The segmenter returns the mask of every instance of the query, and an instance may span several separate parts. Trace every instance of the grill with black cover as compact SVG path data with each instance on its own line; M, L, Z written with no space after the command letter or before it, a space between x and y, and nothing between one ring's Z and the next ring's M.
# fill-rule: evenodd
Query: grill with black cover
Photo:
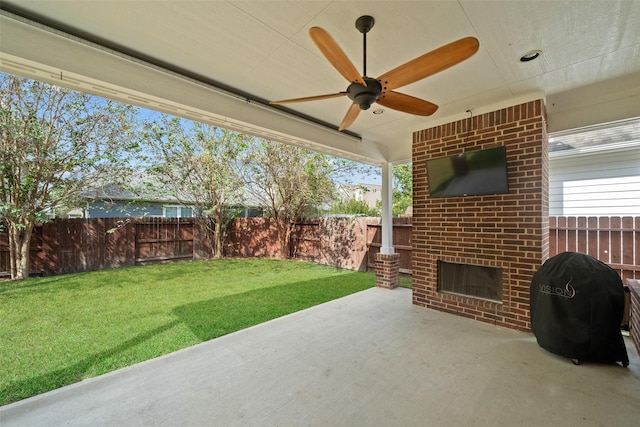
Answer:
M531 327L540 346L549 352L578 361L611 362L622 362L623 366L628 366L629 360L620 327L624 311L624 288L619 274L606 264L590 256L575 252L564 252L547 260L534 275L530 287L530 301Z

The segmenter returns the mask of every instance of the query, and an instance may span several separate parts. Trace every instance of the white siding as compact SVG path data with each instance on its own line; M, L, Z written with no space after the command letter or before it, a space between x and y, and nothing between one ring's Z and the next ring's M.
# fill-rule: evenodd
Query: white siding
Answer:
M551 153L550 162L549 215L554 216L640 216L640 147L635 147L606 151L597 151L586 154L567 155Z

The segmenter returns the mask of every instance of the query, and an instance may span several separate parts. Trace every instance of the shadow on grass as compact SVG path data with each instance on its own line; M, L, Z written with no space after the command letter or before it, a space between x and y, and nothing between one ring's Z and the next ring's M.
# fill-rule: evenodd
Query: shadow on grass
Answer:
M89 356L74 364L39 376L13 381L0 390L0 406L83 380L92 367L100 362L118 355L180 324L185 324L201 342L225 335L263 322L372 287L373 281L365 276L355 277L360 272L254 290L243 293L178 306L172 310L178 319L138 335L110 349Z
M41 278L31 278L20 281L6 280L0 281L0 293L8 292L10 291L28 289L33 288L37 288L44 289L45 286L53 285L58 283L62 283L66 280L64 276L57 276L45 279Z
M107 286L113 286L114 282L125 282L133 279L126 277L120 277L114 278L114 275L123 276L123 272L135 267L126 267L121 269L80 272L55 276L37 277L33 276L23 280L17 281L10 280L0 281L0 294L12 291L22 291L27 289L31 290L33 294L58 292L62 286L66 290L83 289L87 288L89 284L91 289ZM90 282L86 281L89 277Z
M139 344L180 324L180 320L175 320L166 324L136 336L110 349L92 355L72 365L37 376L15 381L10 381L8 385L4 388L0 389L0 397L1 395L0 405L6 404L23 399L77 382L85 379L86 373L90 371L93 366L109 358L117 355Z
M267 288L254 290L249 292L187 304L175 308L173 312L200 340L205 341L301 310L372 287L372 283L361 280L349 281L349 275L340 276L307 281Z

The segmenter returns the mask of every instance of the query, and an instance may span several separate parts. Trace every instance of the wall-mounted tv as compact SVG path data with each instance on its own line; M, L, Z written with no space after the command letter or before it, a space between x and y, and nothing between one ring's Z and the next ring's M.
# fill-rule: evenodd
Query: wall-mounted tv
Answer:
M430 198L437 198L508 193L508 185L506 151L504 146L467 152L456 155L426 160Z

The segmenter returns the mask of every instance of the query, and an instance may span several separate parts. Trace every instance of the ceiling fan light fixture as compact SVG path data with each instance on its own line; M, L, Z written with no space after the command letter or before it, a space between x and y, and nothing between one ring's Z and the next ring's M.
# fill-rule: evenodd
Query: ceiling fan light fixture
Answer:
M376 102L377 96L373 93L361 93L357 95L356 94L354 101L354 102L358 104L362 110L366 110L369 109L372 104Z
M542 51L538 50L532 50L520 56L520 62L528 62L536 59L541 55Z

